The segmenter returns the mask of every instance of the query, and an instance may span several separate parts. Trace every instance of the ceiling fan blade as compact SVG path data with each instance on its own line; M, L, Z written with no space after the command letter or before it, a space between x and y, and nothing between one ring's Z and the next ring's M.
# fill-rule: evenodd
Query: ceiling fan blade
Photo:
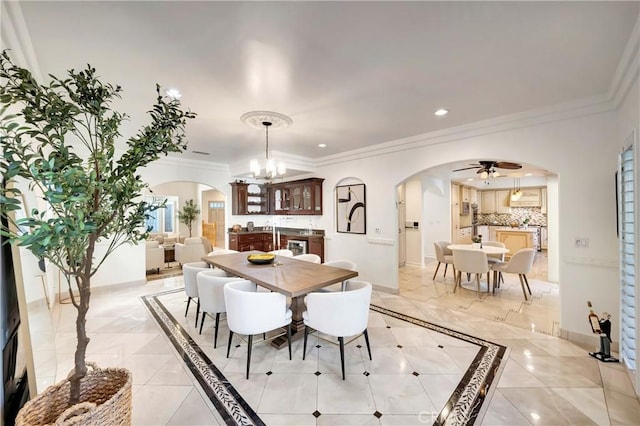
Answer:
M509 162L497 162L493 165L498 168L508 169L512 169L513 170L522 168L522 165L517 163Z
M471 167L463 168L453 170L453 172L461 171L466 170L481 168L483 166L475 166Z

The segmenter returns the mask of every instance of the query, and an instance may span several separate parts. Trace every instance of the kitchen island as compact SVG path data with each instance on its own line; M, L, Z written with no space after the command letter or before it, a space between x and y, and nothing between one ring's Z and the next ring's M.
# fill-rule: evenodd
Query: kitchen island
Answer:
M504 243L506 247L510 252L505 257L509 257L521 249L526 248L531 248L536 249L536 246L534 242L534 237L538 230L534 229L514 228L512 229L502 229L496 231L496 237L497 241Z

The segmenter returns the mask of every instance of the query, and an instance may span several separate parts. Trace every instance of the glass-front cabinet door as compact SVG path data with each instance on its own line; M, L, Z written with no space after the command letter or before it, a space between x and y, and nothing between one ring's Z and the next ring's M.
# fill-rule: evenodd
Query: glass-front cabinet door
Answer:
M291 210L298 212L303 209L302 208L302 187L300 186L295 186L291 189L291 193L292 203Z

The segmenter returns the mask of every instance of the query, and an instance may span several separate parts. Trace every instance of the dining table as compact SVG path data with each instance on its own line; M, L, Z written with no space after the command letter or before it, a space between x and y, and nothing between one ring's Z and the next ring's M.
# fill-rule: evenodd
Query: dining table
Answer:
M247 255L264 253L260 251L248 251L214 256L206 256L201 259L211 265L223 270L232 275L244 278L251 281L264 288L283 294L291 299L292 321L292 338L305 334L297 332L304 330L304 322L301 314L305 311L304 296L309 293L339 282L358 276L358 272L346 269L314 263L285 256L277 255L272 263L266 264L254 264L248 261ZM287 342L286 337L274 339L272 345L279 348L286 346Z
M506 254L510 252L510 250L506 248L486 245L482 245L479 247L473 244L451 244L446 247L452 251L459 250L480 250L486 253L487 255L492 254ZM490 274L487 274L487 293L490 289ZM461 282L459 286L472 291L477 291L477 289L468 287L463 287ZM469 274L467 274L468 277L467 280L469 284Z

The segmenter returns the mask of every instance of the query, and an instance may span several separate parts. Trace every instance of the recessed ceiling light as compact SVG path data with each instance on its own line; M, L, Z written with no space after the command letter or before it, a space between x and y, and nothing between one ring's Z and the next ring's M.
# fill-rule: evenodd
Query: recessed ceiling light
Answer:
M534 174L532 173L526 173L525 176L531 176Z
M319 148L326 148L327 145L323 143L321 143L317 145Z
M447 109L441 108L437 110L433 113L437 116L445 116L449 111Z
M468 178L467 181L470 181L468 182L473 181L475 180L472 178Z
M171 98L177 100L181 98L181 92L178 90L173 88L165 91L166 95Z

